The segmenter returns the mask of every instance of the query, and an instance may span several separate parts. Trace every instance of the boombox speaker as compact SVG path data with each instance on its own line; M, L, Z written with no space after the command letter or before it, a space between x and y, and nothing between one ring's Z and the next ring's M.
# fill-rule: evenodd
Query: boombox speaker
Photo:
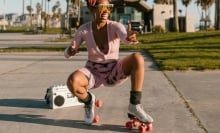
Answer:
M73 106L83 105L83 103L79 102L78 98L73 95L72 94L69 90L66 85L55 85L57 86L52 86L48 88L47 89L45 97L46 103L49 104L50 108L54 109L59 108L61 108Z

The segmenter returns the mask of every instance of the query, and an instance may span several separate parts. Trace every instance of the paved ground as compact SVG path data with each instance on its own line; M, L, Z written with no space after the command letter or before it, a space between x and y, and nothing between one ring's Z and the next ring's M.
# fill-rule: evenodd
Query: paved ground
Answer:
M55 34L57 35L51 34L53 35L36 34L25 35L18 33L0 33L0 48L15 47L35 46L41 46L60 45L64 45L68 44L63 42L62 43L56 42L49 42L49 40L53 40L59 38L60 36L60 34Z
M121 86L110 88L103 87L93 90L96 96L104 102L103 107L95 111L102 117L100 123L93 126L87 126L83 124L83 106L70 107L52 110L45 104L44 95L47 88L52 85L64 84L68 75L73 71L83 66L86 60L87 53L81 52L73 58L68 60L63 57L63 53L57 52L44 53L43 51L38 53L0 53L0 133L39 133L37 132L54 133L73 133L102 132L138 132L135 130L129 131L124 127L124 123L128 120L126 114L129 96L129 92L130 84L129 80ZM171 71L163 72L159 71L148 56L145 56L146 62L146 70L142 103L145 109L155 119L153 133L218 133L220 129L219 125L220 121L220 100L219 96L220 92L219 88L220 84L220 71L209 71L201 72L191 71L185 72ZM121 57L131 53L132 52L122 52ZM1 39L0 44L1 47Z

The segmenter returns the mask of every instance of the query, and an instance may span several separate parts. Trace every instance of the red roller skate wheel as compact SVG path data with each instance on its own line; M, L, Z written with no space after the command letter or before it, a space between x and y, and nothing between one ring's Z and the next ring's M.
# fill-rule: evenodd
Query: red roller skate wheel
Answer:
M102 105L102 101L100 100L96 100L95 104L97 108L98 107L101 107Z
M141 123L137 120L134 120L133 123L134 127L138 127L140 124Z
M139 133L145 133L146 131L146 126L142 125L140 126L139 127Z
M147 125L146 131L152 131L153 130L153 126L151 122L150 124Z
M94 123L98 123L100 120L100 119L99 115L95 115L93 121Z
M133 123L129 121L128 123L127 121L125 125L127 129L131 130L132 129L132 125Z

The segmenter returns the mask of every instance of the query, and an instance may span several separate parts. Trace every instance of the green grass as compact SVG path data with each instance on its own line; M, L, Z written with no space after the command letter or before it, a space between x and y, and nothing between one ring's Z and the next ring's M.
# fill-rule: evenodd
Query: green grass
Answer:
M151 55L161 70L191 70L189 69L198 70L205 70L209 69L211 70L220 69L220 31L217 31L213 32L208 32L186 33L173 33L159 34L155 34L143 35L139 36L139 39L142 43L141 49L143 49Z
M61 28L48 28L42 33L45 34L60 34L62 30Z
M24 27L26 26L18 27L20 26L16 27L7 26L6 29L6 31L0 30L0 33L24 33L31 29L31 27Z
M149 54L154 60L160 69L161 70L220 70L220 31L210 31L208 32L184 33L170 33L152 34L148 34L138 35L138 40L140 41L140 45L131 46L125 45L121 45L121 50L142 50ZM59 47L52 46L48 47L27 47L23 48L17 47L0 49L0 52L12 52L17 51L15 52L32 51L63 51L65 47L63 46ZM86 50L83 46L80 50ZM59 40L54 40L59 42ZM69 41L68 37L67 41ZM67 40L60 40L65 41Z

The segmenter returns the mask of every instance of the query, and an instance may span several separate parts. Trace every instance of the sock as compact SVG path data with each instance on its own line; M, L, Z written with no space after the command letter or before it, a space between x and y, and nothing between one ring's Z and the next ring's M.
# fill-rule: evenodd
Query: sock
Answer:
M86 98L85 99L81 99L79 100L87 105L91 103L92 97L90 93L88 91L87 95L88 94Z
M135 91L130 91L130 103L134 105L140 104L142 93L143 92Z

